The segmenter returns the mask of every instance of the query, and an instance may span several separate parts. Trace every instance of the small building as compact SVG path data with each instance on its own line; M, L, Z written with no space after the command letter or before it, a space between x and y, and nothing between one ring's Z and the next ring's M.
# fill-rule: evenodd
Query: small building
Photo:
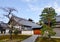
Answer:
M12 16L9 21L8 24L13 23L13 25L14 27L19 29L21 32L21 34L26 34L24 35L28 34L27 35L40 34L41 33L40 28L41 30L41 26L31 21L29 21L23 18L20 18L16 16L12 15Z
M8 24L1 21L0 22L0 32L1 34L5 33L3 34L8 33L9 29Z
M55 33L56 31L56 36L60 36L60 15L59 15L55 17L56 19L56 26L54 28Z

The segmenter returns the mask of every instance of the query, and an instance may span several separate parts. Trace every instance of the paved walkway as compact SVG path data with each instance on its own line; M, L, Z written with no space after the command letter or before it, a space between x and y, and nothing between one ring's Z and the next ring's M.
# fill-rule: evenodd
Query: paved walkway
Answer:
M30 37L20 42L35 42L36 38L37 40L38 35L34 35Z

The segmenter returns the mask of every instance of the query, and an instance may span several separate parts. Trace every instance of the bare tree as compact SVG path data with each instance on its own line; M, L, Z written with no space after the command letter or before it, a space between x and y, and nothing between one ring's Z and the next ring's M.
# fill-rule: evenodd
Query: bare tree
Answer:
M7 7L8 8L0 8L1 9L5 11L6 13L7 11L7 15L3 15L6 16L8 18L9 18L10 21L10 15L13 15L12 11L13 12L14 11L18 12L17 11L16 9ZM9 33L10 31L10 38L12 41L12 34L13 22L9 23L11 24L8 24L10 28Z
M17 10L13 8L8 8L10 7L4 8L0 7L0 9L1 9L8 13L7 15L3 15L10 19L9 15L10 15L14 14L11 12L16 11L17 13Z

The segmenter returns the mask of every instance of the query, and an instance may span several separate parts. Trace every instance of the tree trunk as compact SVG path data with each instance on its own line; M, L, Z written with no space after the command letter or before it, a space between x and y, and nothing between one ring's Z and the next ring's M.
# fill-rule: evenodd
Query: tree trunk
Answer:
M50 28L50 19L48 19L48 25ZM50 41L51 38L51 35L49 33L48 37Z
M12 30L10 30L10 40L12 40Z
M48 19L48 25L50 28L50 19Z

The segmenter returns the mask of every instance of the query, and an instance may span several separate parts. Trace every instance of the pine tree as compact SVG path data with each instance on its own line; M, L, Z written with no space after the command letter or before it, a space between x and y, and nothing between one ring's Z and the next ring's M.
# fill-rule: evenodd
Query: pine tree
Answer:
M53 26L55 26L56 22L55 16L58 14L56 13L54 8L51 7L47 8L49 7L45 8L44 7L44 11L43 9L41 16L40 14L41 17L40 24L42 20L43 24L42 23L43 27L41 30L43 35L46 30L48 33L48 35L47 35L49 38L56 33L53 31Z

